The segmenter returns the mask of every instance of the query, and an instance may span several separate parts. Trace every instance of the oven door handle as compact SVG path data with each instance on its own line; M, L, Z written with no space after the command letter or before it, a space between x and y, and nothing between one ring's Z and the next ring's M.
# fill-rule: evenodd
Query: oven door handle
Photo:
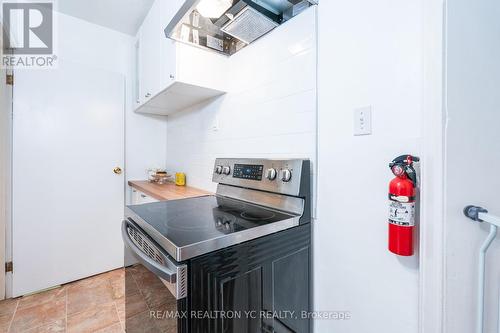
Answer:
M140 233L143 239L147 239L151 244L153 242L137 228L131 222L127 220L123 220L122 225L122 237L125 245L131 250L133 254L146 268L159 277L165 280L170 283L176 283L177 277L177 268L165 255L158 247L154 244L157 251L161 253L163 258L162 258L165 263L165 266L157 262L144 253L142 249L138 247L130 237L128 232L128 228L134 228L136 232Z

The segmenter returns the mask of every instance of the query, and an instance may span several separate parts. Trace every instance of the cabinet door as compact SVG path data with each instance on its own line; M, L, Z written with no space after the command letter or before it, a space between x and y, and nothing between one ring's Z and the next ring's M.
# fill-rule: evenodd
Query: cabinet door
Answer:
M140 91L141 85L140 86L141 77L140 54L141 49L140 46L140 31L139 31L136 37L136 41L134 47L134 66L135 74L134 72L135 77L134 86L134 95L135 107L138 107L142 102L142 92Z
M160 2L161 11L163 14L160 20L160 27L161 33L159 37L161 41L161 57L160 61L161 83L162 87L165 88L172 84L176 78L177 74L176 57L176 42L169 38L167 38L164 30L180 8L184 2L183 0L159 0Z
M131 188L131 204L134 205L144 204L147 203L157 202L160 201L134 188Z
M169 86L175 81L177 73L176 62L176 42L168 38L164 37L161 43L161 59L160 66L161 80L161 84L163 88L167 88Z
M147 203L158 202L158 200L151 197L142 192L138 191L138 204L143 204Z
M160 5L159 1L155 1L144 21L140 29L139 37L140 43L140 50L139 54L140 58L140 96L143 102L146 102L161 90L160 60L161 58L161 40L159 39L161 15Z
M131 189L131 205L135 205L139 204L139 193L136 189L132 188Z
M138 37L139 41L138 63L139 83L139 103L142 104L148 101L152 97L169 86L175 81L177 74L176 49L176 42L171 39L167 38L164 30L168 24L183 4L184 0L156 0L145 19L139 31Z
M147 69L145 65L147 62L147 51L146 53L147 46L144 39L145 38L144 25L139 29L138 36L138 59L137 63L138 67L138 86L139 84L138 93L138 102L141 104L145 102L146 98L147 91L149 90L148 86L147 73Z

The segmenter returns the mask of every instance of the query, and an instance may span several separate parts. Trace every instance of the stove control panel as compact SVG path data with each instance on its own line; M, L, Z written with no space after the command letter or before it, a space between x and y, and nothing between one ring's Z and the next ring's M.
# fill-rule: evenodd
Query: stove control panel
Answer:
M233 177L236 178L260 181L262 180L264 166L263 165L241 164L235 164L234 167Z
M213 171L213 181L217 183L223 184L290 195L299 195L305 179L310 178L310 165L309 160L296 159L292 160L242 159L217 159ZM303 175L307 175L304 179Z

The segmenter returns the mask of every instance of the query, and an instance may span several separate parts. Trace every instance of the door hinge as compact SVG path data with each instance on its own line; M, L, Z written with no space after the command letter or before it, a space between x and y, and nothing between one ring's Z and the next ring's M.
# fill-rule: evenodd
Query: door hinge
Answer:
M6 84L9 85L14 85L14 75L12 74L7 74L6 77Z
M8 272L13 272L13 262L6 262L5 265L5 270L6 274Z

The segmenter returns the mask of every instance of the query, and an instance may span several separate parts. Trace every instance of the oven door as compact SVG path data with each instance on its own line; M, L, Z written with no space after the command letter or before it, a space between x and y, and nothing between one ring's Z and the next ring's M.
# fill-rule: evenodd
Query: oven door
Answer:
M176 262L139 227L130 218L122 222L122 237L126 247L138 261L138 263L125 269L125 308L123 313L127 332L155 332L178 333L187 331L187 266Z

